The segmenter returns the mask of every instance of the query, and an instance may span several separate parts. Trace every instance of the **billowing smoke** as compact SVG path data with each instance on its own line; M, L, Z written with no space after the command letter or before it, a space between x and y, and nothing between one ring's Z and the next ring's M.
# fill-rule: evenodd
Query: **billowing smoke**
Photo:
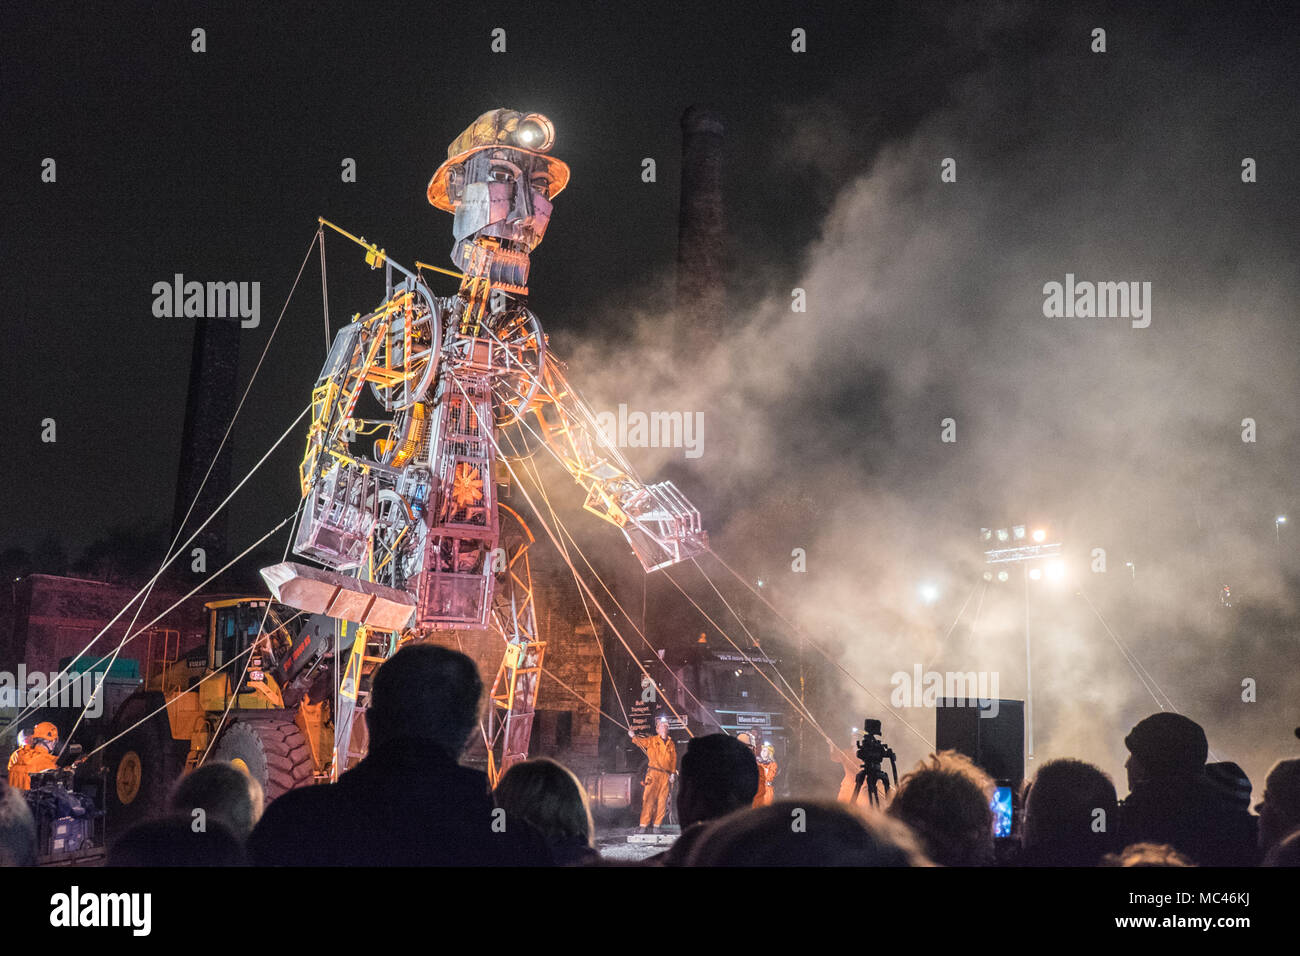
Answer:
M709 513L714 548L751 577L766 576L772 597L884 702L892 673L926 669L997 672L1000 697L1025 697L1025 624L1030 621L1036 761L1067 754L1097 761L1124 787L1122 738L1132 724L1164 704L1203 722L1217 759L1239 761L1259 787L1271 760L1289 755L1300 696L1293 535L1273 519L1296 505L1298 348L1295 196L1282 187L1300 126L1284 59L1267 48L1256 50L1228 77L1204 66L1188 49L1157 57L1128 35L1126 53L1093 56L1078 37L1037 59L996 62L953 87L950 101L903 138L877 143L866 168L842 179L816 242L791 252L790 282L743 274L726 338L685 348L672 316L653 314L609 323L631 336L565 345L574 375L595 407L703 412L703 455L685 462L680 448L630 452L646 475L669 471ZM979 528L1043 524L1065 545L1066 582L986 582ZM1149 327L1139 315L1046 318L1044 286L1088 282L1150 283ZM880 715L905 767L934 739L933 710L900 710L919 737L848 681L818 717L839 737L864 714ZM800 107L772 160L813 176L837 111L816 103ZM1257 160L1259 183L1242 182L1242 160ZM845 118L872 129L869 103ZM790 569L795 548L806 552L806 572ZM946 158L955 160L956 182L940 181ZM932 582L940 597L930 606L917 591ZM832 143L825 148L837 171L846 161ZM796 287L806 296L806 312L792 310ZM1234 608L1219 602L1223 584L1232 588Z

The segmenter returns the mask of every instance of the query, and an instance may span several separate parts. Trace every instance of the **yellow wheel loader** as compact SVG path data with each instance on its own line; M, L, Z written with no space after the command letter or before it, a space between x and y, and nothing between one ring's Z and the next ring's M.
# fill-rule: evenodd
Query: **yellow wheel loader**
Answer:
M142 687L118 707L109 737L117 737L106 750L108 820L114 831L163 810L169 789L181 775L207 760L230 761L261 783L268 803L289 789L328 777L333 754L333 655L336 621L320 615L306 615L262 597L209 602L207 644L181 656L178 635L172 631L150 642Z

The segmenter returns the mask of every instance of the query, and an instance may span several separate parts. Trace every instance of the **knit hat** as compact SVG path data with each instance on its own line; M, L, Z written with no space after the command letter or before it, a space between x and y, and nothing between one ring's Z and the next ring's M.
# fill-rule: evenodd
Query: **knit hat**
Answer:
M1147 771L1158 773L1191 773L1203 770L1208 754L1208 742L1204 731L1199 724L1177 713L1162 712L1150 716L1139 722L1125 739L1125 745Z
M1235 804L1244 809L1249 810L1252 786L1248 777L1239 765L1233 762L1221 762L1206 764L1206 772L1212 784Z

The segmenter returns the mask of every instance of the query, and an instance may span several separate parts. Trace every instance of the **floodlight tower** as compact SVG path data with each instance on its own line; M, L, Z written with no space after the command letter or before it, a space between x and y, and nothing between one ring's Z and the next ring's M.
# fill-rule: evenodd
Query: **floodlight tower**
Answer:
M1028 532L1025 525L1015 525L1010 530L981 528L981 540L987 544L996 541L994 546L985 551L986 565L1002 565L1019 564L1022 568L1025 591L1025 636L1026 682L1025 713L1026 759L1033 760L1033 734L1031 636L1028 606L1030 580L1039 580L1043 575L1043 570L1039 563L1048 560L1048 576L1054 578L1064 576L1064 567L1059 558L1062 546L1059 541L1052 541L1047 528L1039 525ZM998 581L1005 582L1010 577L1004 567L997 572Z

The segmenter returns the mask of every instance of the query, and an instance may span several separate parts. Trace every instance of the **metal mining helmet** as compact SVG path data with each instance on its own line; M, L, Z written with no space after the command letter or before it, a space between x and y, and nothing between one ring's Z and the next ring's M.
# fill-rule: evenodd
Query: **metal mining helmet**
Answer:
M547 154L555 141L555 130L550 120L538 113L526 113L505 109L496 109L483 114L448 146L447 158L436 171L428 186L427 195L430 203L444 211L455 212L464 184L463 173L458 172L469 157L486 150L506 148L536 158L539 164L545 167L549 181L545 194L546 199L550 200L566 187L570 174L569 167L561 161Z

